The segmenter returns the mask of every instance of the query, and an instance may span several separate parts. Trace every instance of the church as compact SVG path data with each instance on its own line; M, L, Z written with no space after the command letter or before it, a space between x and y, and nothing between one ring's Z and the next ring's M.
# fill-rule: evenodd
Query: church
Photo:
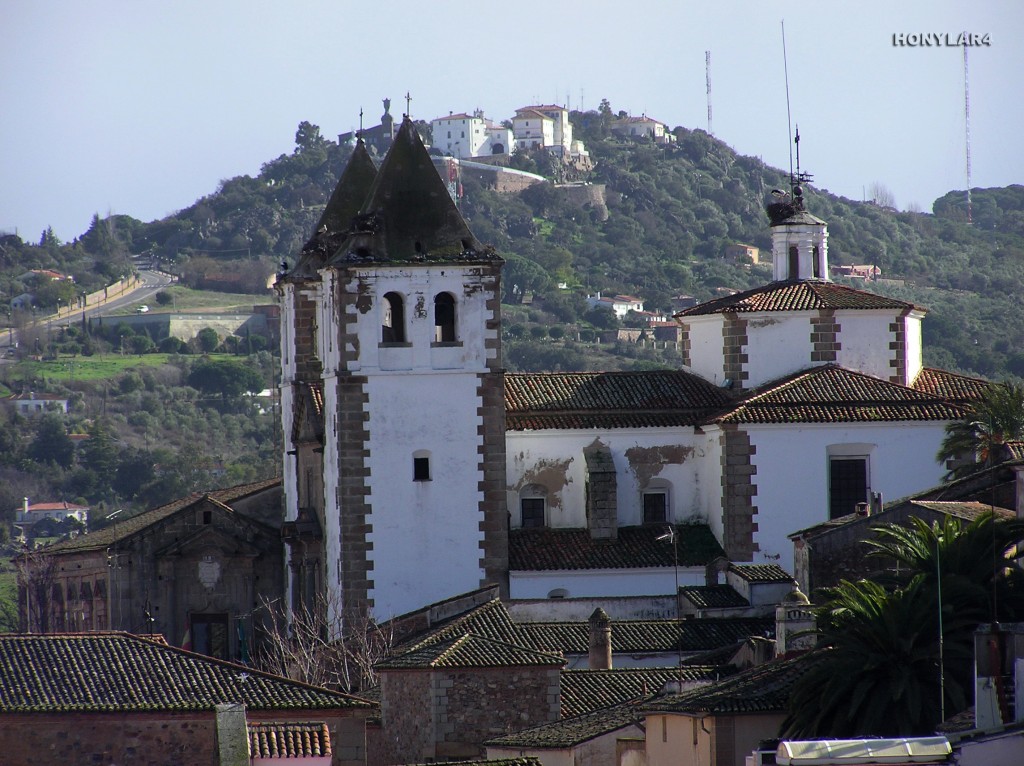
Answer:
M286 542L292 604L311 608L322 598L332 618L367 612L382 620L493 583L505 599L529 601L606 597L667 596L686 586L715 585L728 561L754 565L749 571L793 571L792 532L938 484L946 470L934 458L946 428L985 387L985 382L922 366L922 307L829 282L827 224L807 211L800 188L768 208L773 245L773 282L680 311L682 350L679 369L647 372L508 373L502 368L501 256L475 238L448 193L409 118L404 119L379 169L359 142L297 264L276 283L282 302L282 395Z

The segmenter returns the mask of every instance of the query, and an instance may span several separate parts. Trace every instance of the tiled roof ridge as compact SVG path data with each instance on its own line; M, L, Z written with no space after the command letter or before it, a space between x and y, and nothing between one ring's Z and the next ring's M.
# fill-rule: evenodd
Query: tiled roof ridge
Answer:
M731 311L741 312L774 311L804 311L809 307L757 307L749 303L751 298L789 290L803 291L810 294L820 307L828 307L855 310L889 308L908 308L919 311L927 310L908 302L840 284L822 278L778 280L733 294L716 298L676 312L673 317L685 317L706 315ZM836 295L843 295L876 305L831 305Z
M565 658L559 653L545 651L484 636L468 630L461 634L409 650L380 662L378 668L399 668L416 667L416 662L412 660L413 655L433 650L434 654L422 662L427 666L434 667L458 666L461 653L473 645L483 645L503 650L512 650L518 654L534 658L537 664L551 665L556 664L565 665ZM470 667L502 667L503 663L470 661Z
M193 663L225 669L237 673L245 678L256 677L272 683L309 691L345 702L356 707L373 707L374 703L362 699L354 695L328 689L259 670L253 667L213 657L170 645L166 641L153 639L124 631L92 631L94 632L37 634L0 634L0 644L31 644L42 645L49 643L56 645L62 642L93 641L100 639L111 639L124 641L128 645L137 644L148 647L156 647L162 652L178 655ZM277 708L251 705L250 710L272 710ZM96 702L98 706L109 707L110 703ZM115 644L107 642L108 647Z
M411 644L406 648L406 652L415 651L446 640L445 636L459 631L462 626L475 620L483 613L492 611L497 609L502 611L508 616L502 601L498 597L472 608L460 614L448 621L443 621L428 629L428 633L419 640ZM518 626L509 618L509 626L514 629ZM474 632L471 630L466 633Z

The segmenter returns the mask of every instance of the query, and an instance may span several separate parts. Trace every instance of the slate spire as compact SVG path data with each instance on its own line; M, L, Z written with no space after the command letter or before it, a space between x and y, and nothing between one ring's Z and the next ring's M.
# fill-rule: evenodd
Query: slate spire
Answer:
M366 200L378 172L361 137L357 142L346 166L315 228L313 235L303 248L302 254L291 276L299 278L314 276L316 271L325 265L328 257L333 253L352 229L352 223Z
M350 236L332 258L331 263L388 262L455 262L500 260L493 250L483 247L471 232L440 177L411 120L406 116L383 162Z

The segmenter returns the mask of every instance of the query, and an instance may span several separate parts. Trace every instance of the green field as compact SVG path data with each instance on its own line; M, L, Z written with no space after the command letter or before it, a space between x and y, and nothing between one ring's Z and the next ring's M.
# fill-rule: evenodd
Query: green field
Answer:
M148 299L148 304L151 313L206 311L213 309L226 313L242 313L251 311L254 305L270 304L275 302L274 294L270 291L259 294L245 294L195 290L179 285L173 285L162 289L173 297L172 302L164 305L157 303L155 297ZM117 312L120 314L134 314L138 303Z
M70 357L63 356L56 359L43 361L25 360L6 366L5 375L8 382L45 379L59 381L87 381L108 379L116 376L131 368L160 366L167 362L169 355L161 353L153 353L144 355L114 354Z

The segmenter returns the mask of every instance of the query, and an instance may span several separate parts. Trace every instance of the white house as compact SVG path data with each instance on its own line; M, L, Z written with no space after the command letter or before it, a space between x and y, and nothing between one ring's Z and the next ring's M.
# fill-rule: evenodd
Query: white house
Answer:
M17 410L18 414L25 416L36 415L52 411L66 414L68 410L68 398L54 394L46 394L30 392L10 395L6 400Z
M508 155L513 147L512 131L504 126L495 124L483 117L482 113L478 111L471 115L465 113L453 114L431 120L433 146L445 153L460 159L496 155Z
M876 494L892 499L937 484L945 469L933 460L947 423L959 417L982 383L921 366L921 307L828 282L827 225L806 211L797 187L790 201L771 205L774 282L680 311L680 370L623 373L505 374L501 356L500 257L473 238L410 123L406 120L378 172L358 146L294 272L277 282L282 296L282 393L286 513L293 600L325 592L333 610L370 609L379 617L393 616L495 582L504 598L626 597L674 594L677 587L708 584L722 559L792 568L790 533L847 513ZM520 110L519 118L537 120L534 110Z
M667 125L645 115L638 117L627 117L615 120L610 127L611 131L617 135L638 139L643 138L648 138L659 144L674 143L675 135L668 131Z
M63 501L59 502L38 503L30 504L28 498L24 498L23 505L18 509L16 523L34 523L46 518L54 519L58 521L63 521L68 518L73 518L82 523L87 523L89 507L74 504Z
M600 291L595 295L586 297L586 302L589 309L600 308L610 310L620 319L625 318L630 311L639 312L644 312L644 304L642 299L635 296L624 295L602 296Z
M574 140L572 124L569 119L569 112L566 108L555 105L534 105L518 109L512 121L516 149L534 149L543 148L560 157L584 157L588 155L582 141Z

